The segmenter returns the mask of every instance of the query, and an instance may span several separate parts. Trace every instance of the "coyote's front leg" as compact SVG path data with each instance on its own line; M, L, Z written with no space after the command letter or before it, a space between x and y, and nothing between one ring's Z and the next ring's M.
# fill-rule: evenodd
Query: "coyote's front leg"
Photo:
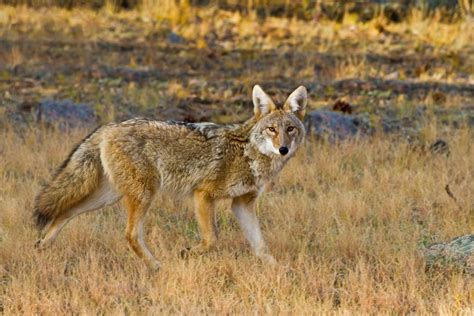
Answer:
M251 245L256 255L264 261L265 263L276 264L274 257L270 254L263 238L255 210L255 203L257 195L252 193L251 193L232 199L232 210L235 215L244 234Z

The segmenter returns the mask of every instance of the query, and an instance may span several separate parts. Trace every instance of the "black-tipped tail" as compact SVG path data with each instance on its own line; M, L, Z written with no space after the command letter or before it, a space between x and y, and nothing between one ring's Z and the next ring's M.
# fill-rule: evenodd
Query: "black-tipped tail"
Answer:
M44 229L53 219L51 215L43 213L40 209L36 208L35 207L33 214L33 218L37 228L40 230Z
M97 128L72 150L68 157L61 165L49 183L43 185L38 195L36 196L33 213L33 218L38 229L42 230L59 216L78 203L95 189L99 180L101 171L100 154L98 146L90 143L89 140L100 128ZM71 166L72 160L76 162ZM83 149L78 153L79 148Z

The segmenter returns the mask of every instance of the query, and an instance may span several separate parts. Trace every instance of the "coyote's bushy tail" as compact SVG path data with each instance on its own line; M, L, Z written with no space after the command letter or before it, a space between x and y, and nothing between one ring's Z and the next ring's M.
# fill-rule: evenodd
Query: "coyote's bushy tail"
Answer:
M98 187L102 171L99 147L90 140L96 130L89 135L72 151L67 159L62 164L50 182L45 185L35 199L34 213L33 215L38 229L42 229L56 218L80 202L90 194Z

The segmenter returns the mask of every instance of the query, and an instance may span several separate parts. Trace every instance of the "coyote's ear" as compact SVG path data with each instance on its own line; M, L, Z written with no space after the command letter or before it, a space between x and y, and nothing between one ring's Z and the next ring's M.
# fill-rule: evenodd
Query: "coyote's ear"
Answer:
M277 109L275 105L271 99L263 90L259 85L255 85L253 89L252 96L254 107L254 112L255 116L257 119Z
M299 86L296 90L291 93L288 98L284 105L283 109L288 112L294 112L301 120L304 118L307 101L307 91L305 87L303 86Z

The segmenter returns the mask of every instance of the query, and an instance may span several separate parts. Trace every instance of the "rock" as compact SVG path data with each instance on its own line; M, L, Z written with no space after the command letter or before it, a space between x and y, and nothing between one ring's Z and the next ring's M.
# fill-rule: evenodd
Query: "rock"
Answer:
M42 100L36 110L37 121L49 125L59 124L61 126L75 127L93 125L96 123L96 117L94 112L89 105L85 104L74 103L68 100L57 101L55 100Z
M170 32L167 37L167 41L171 44L185 44L186 40L181 36L174 32Z
M8 113L9 118L18 122L31 123L39 123L47 125L57 125L62 128L67 127L81 127L96 125L96 117L94 112L89 105L85 104L75 103L69 100L42 100L40 103L30 101L20 104L15 111Z
M471 234L458 237L446 243L438 243L431 245L424 249L424 255L426 262L427 268L460 268L470 275L474 275L474 234Z
M313 135L319 138L326 138L331 142L340 140L344 140L358 136L366 136L372 134L372 128L368 117L364 115L347 115L335 112L324 110L315 110L307 115L305 121L305 125L308 135Z

